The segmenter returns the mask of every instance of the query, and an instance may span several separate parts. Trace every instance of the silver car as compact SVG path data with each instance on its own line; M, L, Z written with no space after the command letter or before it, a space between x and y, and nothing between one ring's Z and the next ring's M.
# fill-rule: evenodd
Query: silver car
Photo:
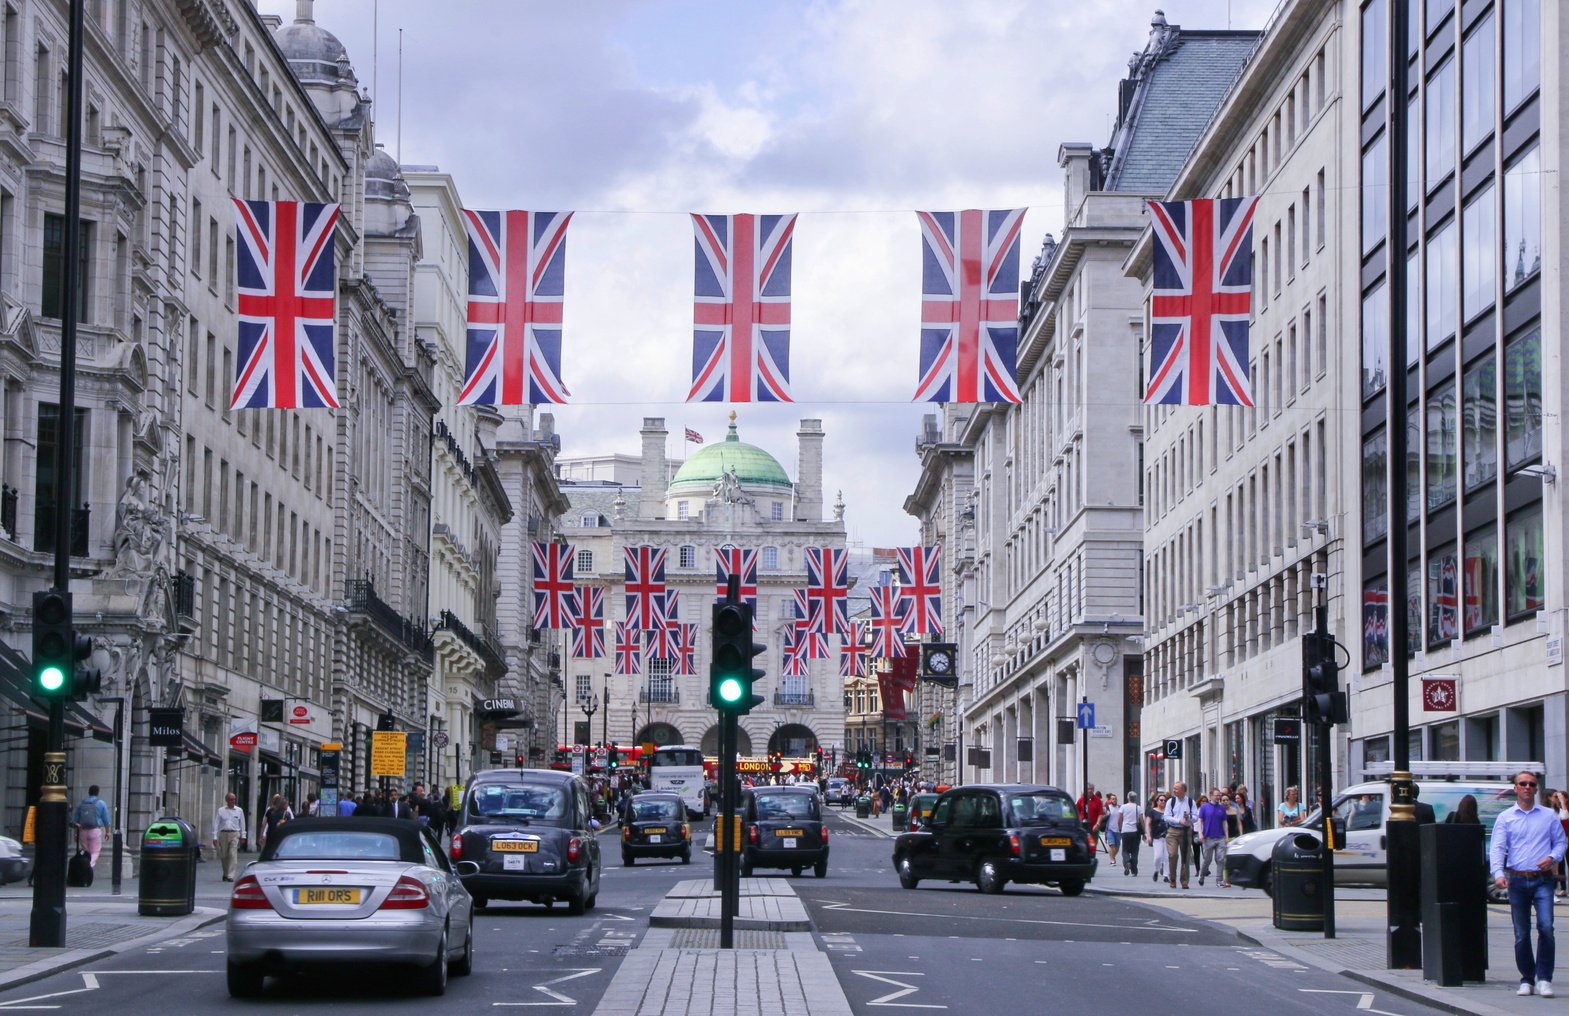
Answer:
M473 906L458 876L474 866L449 863L432 832L414 821L387 818L299 818L276 829L259 857L234 883L226 925L228 991L235 998L259 994L266 975L314 965L377 964L413 967L415 987L423 993L440 996L445 990L448 974L469 975L473 960Z

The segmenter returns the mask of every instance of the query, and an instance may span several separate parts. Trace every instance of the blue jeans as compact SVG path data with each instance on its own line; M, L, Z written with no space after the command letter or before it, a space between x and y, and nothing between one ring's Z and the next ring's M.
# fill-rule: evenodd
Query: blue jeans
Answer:
M1516 961L1522 982L1552 981L1555 956L1553 920L1553 895L1554 877L1551 872L1538 876L1521 876L1512 874L1508 876L1508 894L1513 922ZM1530 917L1534 905L1538 942L1534 963L1530 935Z

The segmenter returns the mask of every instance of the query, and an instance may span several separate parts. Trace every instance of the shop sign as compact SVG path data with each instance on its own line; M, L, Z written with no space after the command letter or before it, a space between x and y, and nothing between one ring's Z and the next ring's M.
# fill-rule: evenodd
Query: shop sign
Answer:
M149 732L148 743L155 747L181 747L183 740L183 728L184 710L179 708L149 708Z

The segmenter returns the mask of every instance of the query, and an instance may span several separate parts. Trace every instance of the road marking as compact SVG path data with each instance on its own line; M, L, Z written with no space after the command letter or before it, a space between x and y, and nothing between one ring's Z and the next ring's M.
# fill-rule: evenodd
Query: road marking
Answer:
M96 990L100 987L93 973L82 973L84 987L48 993L4 1002L0 1002L0 1010L54 1010L62 1007L59 1005L37 1005L25 1004Z
M1310 993L1354 995L1359 996L1357 1007L1360 1011L1376 1014L1380 1016L1397 1016L1399 1015L1371 1007L1375 994L1353 990L1313 989L1297 989L1301 992Z
M547 986L561 983L600 972L601 968L578 968L572 973L532 986L533 990L540 992L550 997L553 1001L501 1002L492 1002L493 1007L534 1006L574 1006L578 1003L576 999L553 990Z
M851 907L849 901L831 901L818 899L813 901L822 905L825 910L846 913L857 913L934 918L940 920L962 919L976 921L1085 928L1100 928L1124 931L1130 930L1128 925L1096 924L1079 921L1054 921L1037 919L979 916L960 914L941 914L883 910ZM1165 931L1194 934L1199 930L1157 924L1154 920L1139 925L1140 930ZM948 938L960 938L954 934Z
M892 979L893 975L902 976L925 976L923 972L876 971L851 970L854 974L897 987L902 989L866 1002L866 1006L889 1006L898 1005L903 1008L948 1009L946 1005L936 1004L900 1003L895 1001L918 991L920 987Z

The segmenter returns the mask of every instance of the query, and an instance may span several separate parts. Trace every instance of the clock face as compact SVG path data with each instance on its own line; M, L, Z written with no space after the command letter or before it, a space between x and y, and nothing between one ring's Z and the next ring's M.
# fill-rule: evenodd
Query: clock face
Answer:
M949 651L945 650L933 650L928 653L927 666L930 672L938 674L948 674L953 669L953 660L952 655Z

